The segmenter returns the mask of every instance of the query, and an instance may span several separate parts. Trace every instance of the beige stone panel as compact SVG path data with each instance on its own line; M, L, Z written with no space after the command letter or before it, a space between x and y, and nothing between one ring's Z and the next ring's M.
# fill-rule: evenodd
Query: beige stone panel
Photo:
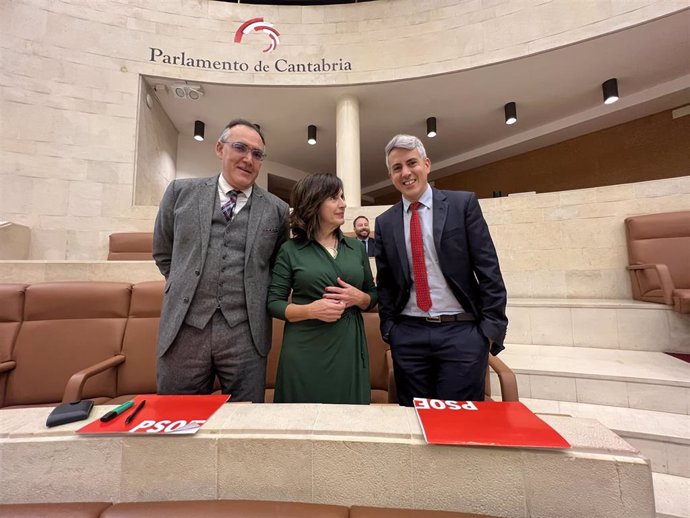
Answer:
M677 313L668 310L666 313L669 325L670 335L669 352L690 353L690 316Z
M621 184L619 185L604 186L595 188L596 202L599 203L603 203L617 201L629 201L635 199L635 190L633 184Z
M33 228L31 232L31 240L29 258L34 259L38 258L48 260L61 260L66 258L67 254L67 235L68 231L56 229L45 230L38 228Z
M314 404L283 404L261 405L246 405L238 403L238 408L229 420L223 424L224 430L228 433L256 434L267 433L302 434L310 434L313 428L318 413L321 407Z
M596 199L596 190L590 188L588 189L581 189L562 191L559 194L561 206L577 205L589 203Z
M101 204L101 216L107 216L120 217L127 215L132 205L132 185L103 184L103 198Z
M681 193L690 193L690 176L680 177L653 181L641 182L634 184L635 196L638 198L652 198L662 196L670 196Z
M31 205L31 196L33 188L33 180L26 177L3 174L0 177L0 206L2 214L9 213L25 213L29 212Z
M578 516L599 517L619 516L647 518L654 515L654 501L649 467L637 459L620 457L617 462L604 462L595 455L580 454L556 455L549 452L524 452L524 473L530 517ZM581 473L587 473L587 477L582 477ZM645 484L637 483L638 478Z
M571 378L537 375L530 375L530 397L536 399L542 399L566 401L577 402L577 397L576 382L575 378Z
M628 264L627 255L627 251L625 247L621 246L613 246L610 248L586 248L582 250L582 261L579 265L584 268L601 269L624 268Z
M582 403L589 403L603 405L628 407L628 396L626 383L615 381L586 379L582 378L576 378L577 402Z
M506 8L499 5L496 9L498 17L493 24L486 23L487 40L491 42L491 48L504 48L519 43L531 42L552 35L561 34L598 21L605 20L610 14L609 4L605 2L587 2L579 4L577 9L573 9L568 0L554 0L550 2L536 4L504 16L501 11Z
M530 323L532 334L532 343L536 344L551 345L573 345L573 336L571 308L562 308L536 307L534 308L529 308Z
M542 250L535 251L533 261L533 269L537 270L560 271L574 269L582 267L583 261L583 249L561 248L560 249Z
M532 344L532 337L530 312L532 308L512 306L509 301L506 311L509 322L506 339L506 343L528 344Z
M216 440L192 436L164 437L151 437L135 437L123 439L121 476L120 485L120 500L126 502L131 501L202 500L218 498L217 489L218 454Z
M339 505L359 505L408 508L414 506L414 494L416 486L413 482L413 466L409 444L403 444L376 442L327 441L313 442L312 465L313 472L312 485L312 501L316 503L327 503Z
M544 210L537 208L531 209L520 209L511 211L510 215L511 217L511 223L536 223L544 221Z
M32 438L7 440L0 443L0 487L0 503L62 502L95 501L116 501L120 494L121 453L122 444L118 438L107 441L90 441L82 437L65 438L60 437L55 440L47 438ZM25 482L31 480L30 485Z
M251 439L237 440L220 435L218 441L218 498L225 499L271 500L308 502L312 501L312 442L307 440Z
M501 243L495 243L498 251L500 251L500 263L502 270L507 272L514 271L521 271L519 272L532 271L538 268L534 259L538 252L531 250L516 250L501 246Z
M50 215L64 215L67 213L69 193L72 183L67 181L47 179L33 179L31 192L31 213L35 215L47 214ZM25 192L24 196L29 194Z
M555 429L575 450L580 449L591 451L596 449L601 453L635 455L639 452L623 439L594 419L573 418L565 415L546 415L539 416L544 421Z
M532 286L531 297L542 298L560 298L567 297L567 272L560 270L554 271L536 271L531 273L532 279ZM532 327L534 338L535 328L533 322ZM512 293L513 296L520 296L516 293Z
M546 209L544 212L544 219L548 221L551 220L561 221L562 220L570 220L576 218L579 212L577 205L569 205L562 207L558 206Z
M100 216L103 191L103 184L92 182L70 182L69 187L69 199L68 210L70 215L75 216Z
M531 376L527 374L521 373L516 373L516 377L518 388L518 393L520 398L531 398Z
M90 182L95 182L107 184L115 184L130 185L130 191L133 183L133 168L132 163L89 160L85 161L86 171L86 180ZM105 190L110 187L104 187Z
M413 507L423 509L448 510L516 517L525 516L525 499L520 451L515 450L478 447L420 445L411 447L412 465Z
M107 256L107 242L102 236L95 240L93 230L85 231L79 231L71 230L67 232L67 258L75 260L87 260L95 257L103 259Z
M690 445L686 444L677 444L669 441L666 445L668 452L668 474L689 478L690 478Z
M573 332L573 345L583 347L598 347L602 348L615 349L619 348L619 342L616 310L609 308L583 308L571 308Z
M505 225L502 231L502 240L506 248L517 250L535 250L559 248L561 245L561 237L560 224L557 222L542 222L538 223L529 223L511 224Z
M532 276L531 272L525 272L502 270L503 279L509 296L516 297L531 297L533 292L532 287Z
M47 22L48 14L44 6L34 5L27 5L26 3L14 2L2 2L0 5L0 32L4 35L12 35L25 38L27 34L31 34L34 38L39 39L45 34Z
M619 341L619 348L629 350L666 351L670 348L670 333L668 320L665 311L626 309L616 309Z
M568 220L560 222L564 246L571 248L607 248L614 244L624 244L624 234L617 238L622 229L622 222L619 218L607 217L601 217L603 218L579 219Z
M652 385L640 383L628 383L628 395L630 408L634 408L682 414L688 414L688 393L689 389L685 387Z
M690 205L690 194L682 194L645 198L638 199L635 204L635 209L630 211L630 215L645 214L653 214L687 210Z
M410 433L406 418L402 415L396 406L390 406L374 405L361 407L350 405L332 405L318 414L313 427L314 434L364 436L371 435L401 439L410 437ZM387 422L386 430L382 432L380 428L380 422Z
M653 471L657 473L668 473L668 453L667 444L659 441L653 440L630 437L626 437L626 441L639 450L642 455L649 460Z
M617 280L615 273L608 270L570 270L565 272L567 287L567 298L617 298L609 288L616 284Z

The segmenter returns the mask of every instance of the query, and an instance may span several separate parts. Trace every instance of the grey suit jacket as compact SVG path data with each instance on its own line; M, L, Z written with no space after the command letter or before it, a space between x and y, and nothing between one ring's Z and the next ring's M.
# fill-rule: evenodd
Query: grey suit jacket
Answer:
M175 338L185 318L198 285L208 249L217 187L218 176L208 178L175 180L170 183L161 201L154 228L153 245L153 258L166 280L157 349L158 358L165 353ZM288 205L278 198L255 185L253 189L250 215L245 251L244 284L250 330L256 350L263 356L267 355L271 345L271 322L266 310L267 292L271 279L271 268L278 250L286 238Z

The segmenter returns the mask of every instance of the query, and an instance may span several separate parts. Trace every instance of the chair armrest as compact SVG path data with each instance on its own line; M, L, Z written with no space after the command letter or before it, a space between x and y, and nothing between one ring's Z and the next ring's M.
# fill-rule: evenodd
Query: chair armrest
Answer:
M16 366L16 362L14 361L5 361L0 363L0 373L7 372L14 369Z
M392 354L389 348L386 352L386 364L388 372L388 403L398 403L397 391L394 374L393 365Z
M517 382L516 377L512 370L501 360L497 357L489 354L489 366L498 375L501 391L502 401L519 401Z
M64 392L62 402L66 403L83 399L82 398L84 386L87 380L97 374L109 369L114 368L123 363L126 359L124 355L116 355L97 364L88 367L72 375L67 384Z
M673 305L673 299L672 295L675 287L667 265L663 264L636 264L634 265L630 265L626 267L636 278L636 271L652 269L656 271L660 284L665 304ZM639 279L634 280L638 285L638 291L642 296L641 289L639 286Z

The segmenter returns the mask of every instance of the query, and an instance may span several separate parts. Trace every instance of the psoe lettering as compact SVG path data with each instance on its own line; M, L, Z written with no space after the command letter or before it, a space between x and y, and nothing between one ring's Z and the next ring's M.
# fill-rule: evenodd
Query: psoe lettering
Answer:
M428 409L441 410L445 409L456 410L470 410L477 411L478 409L474 403L470 401L466 401L463 403L457 401L451 400L425 399L416 398L414 400L414 406L419 409Z

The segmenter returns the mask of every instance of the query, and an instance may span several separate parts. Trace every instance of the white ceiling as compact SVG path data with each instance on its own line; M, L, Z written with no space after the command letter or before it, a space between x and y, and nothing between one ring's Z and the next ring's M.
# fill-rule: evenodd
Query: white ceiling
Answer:
M307 172L335 172L336 102L345 94L355 95L360 104L362 190L364 194L380 194L389 190L382 148L395 133L412 133L422 138L432 162L433 177L447 175L664 110L690 103L690 9L685 11L629 29L533 56L460 72L418 79L363 85L324 87L246 86L203 83L204 95L199 101L179 100L169 93L158 92L159 101L180 133L192 137L194 119L205 121L207 138L215 138L230 118L243 117L260 124L265 135L270 160ZM612 77L617 77L621 101L611 105L602 105L601 83ZM510 127L504 124L503 105L510 101L517 102L518 122ZM425 137L425 119L436 115L438 122L438 136L432 139ZM313 146L306 144L306 126L314 123L318 128L318 144ZM173 79L148 77L149 85L176 83Z

